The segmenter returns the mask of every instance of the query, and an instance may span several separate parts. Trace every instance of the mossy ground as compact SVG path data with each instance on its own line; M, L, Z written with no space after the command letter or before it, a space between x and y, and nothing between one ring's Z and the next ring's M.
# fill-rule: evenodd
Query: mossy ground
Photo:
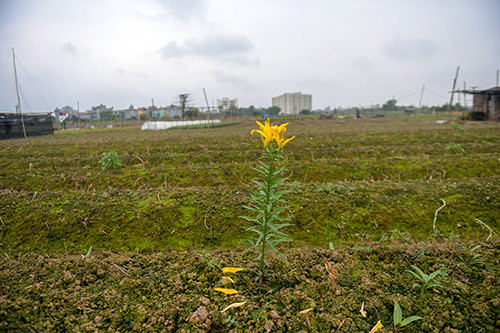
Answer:
M292 224L287 230L294 240L285 250L288 260L274 258L271 264L276 274L263 285L252 282L252 273L239 274L238 297L219 296L212 288L220 282L220 265L247 265L250 253L241 253L240 241L244 239L243 205L252 188L247 179L255 176L253 168L262 152L259 139L248 134L256 126L252 120L221 128L142 132L138 127L58 132L52 136L0 142L0 250L3 254L0 299L0 329L47 331L62 330L163 330L263 331L267 321L253 318L262 308L276 331L295 331L308 329L297 312L312 306L313 331L335 331L344 319L344 332L368 331L379 318L388 326L394 300L401 304L404 316L419 315L425 318L408 331L491 331L499 327L498 290L498 245L495 233L488 244L484 243L489 231L476 221L481 221L497 232L500 213L500 133L498 124L468 123L457 126L436 123L434 119L418 117L394 119L330 120L292 119L287 132L297 137L286 148L287 200L292 207L285 214ZM430 292L422 301L411 287L411 276L404 271L413 263L429 272L446 265L448 274L443 289ZM331 287L321 266L324 256L341 272L337 287ZM104 152L117 151L123 167L103 170L99 162ZM185 319L206 301L210 322L193 323ZM220 315L221 308L244 297L249 300L244 308ZM444 199L447 204L436 217L437 235L433 229L434 214ZM476 244L481 244L479 263L470 251ZM369 313L366 319L358 314L363 300ZM80 257L91 245L95 252L84 261ZM460 146L464 154L446 148L450 143ZM121 272L113 264L126 268L130 275ZM337 250L325 250L331 242Z
M287 259L273 257L270 262L270 274L264 283L255 282L253 273L248 269L231 275L235 283L228 285L221 271L223 266L249 267L252 255L238 251L177 251L145 254L125 252L97 252L84 259L78 254L57 254L52 256L27 253L0 259L0 331L99 331L260 332L264 331L287 332L307 332L306 318L300 312L311 307L310 319L313 332L333 332L342 325L342 332L368 332L379 319L386 327L383 332L391 332L393 306L396 301L402 306L404 317L418 315L425 318L405 328L403 332L494 332L500 325L499 313L500 309L498 274L499 242L479 243L481 247L471 252L476 243L456 240L416 242L389 239L382 242L344 245L335 249L301 248L282 249ZM447 272L440 279L443 287L428 290L421 299L419 289L410 287L416 281L406 270L415 264L428 274L442 268ZM324 259L337 270L339 278L332 285L325 268ZM239 294L230 296L214 291L215 287L236 288ZM220 313L226 306L236 302L246 302L244 306ZM197 320L191 315L203 306L206 314ZM360 312L363 301L367 314L364 318Z

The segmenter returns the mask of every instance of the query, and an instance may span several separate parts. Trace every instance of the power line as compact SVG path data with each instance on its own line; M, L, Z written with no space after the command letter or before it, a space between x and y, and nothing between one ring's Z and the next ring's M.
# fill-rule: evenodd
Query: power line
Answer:
M448 99L448 97L441 95L431 91L426 88L425 87L425 91L429 93L438 97L445 98L443 99Z
M21 87L19 85L19 88L22 98L24 102L24 103L30 112L32 112L32 110L29 105L23 91Z
M41 93L25 69L21 62L17 56L15 56L18 62L21 66L21 67L28 78L37 92L40 97L45 105L48 111L49 112L50 112L50 108L48 105L48 104L43 97ZM24 100L25 98L25 102L27 105L25 97L23 96Z
M412 96L420 92L421 90L422 89L418 89L418 90L412 93L402 97L399 97L398 100L404 99Z

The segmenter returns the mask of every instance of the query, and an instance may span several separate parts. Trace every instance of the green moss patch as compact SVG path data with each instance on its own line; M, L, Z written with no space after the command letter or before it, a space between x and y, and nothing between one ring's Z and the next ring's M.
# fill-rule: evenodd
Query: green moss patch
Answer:
M263 284L255 282L251 267L252 254L235 251L198 251L139 254L132 253L94 252L84 260L79 254L40 255L29 253L0 258L0 331L82 331L86 330L155 331L194 331L233 332L250 331L307 332L306 317L298 312L310 308L314 309L309 314L312 330L321 332L334 331L341 326L344 332L368 332L379 319L391 332L393 307L395 300L402 306L404 316L419 315L424 319L411 324L404 330L415 332L495 331L499 324L500 304L498 300L500 286L496 278L498 271L499 243L483 243L475 252L470 251L478 243L456 240L450 243L386 241L359 245L347 244L332 250L303 248L282 250L287 259L273 257L270 262L271 273ZM443 287L428 290L422 299L418 288L410 288L416 279L405 271L415 264L427 273L441 269L445 273L439 278ZM243 267L247 269L231 275L236 283L228 285L221 271L224 266ZM238 290L238 294L230 296L214 291L215 287L230 287ZM330 281L325 261L338 272L338 278ZM220 313L226 306L236 302L246 302L243 306ZM366 318L359 313L363 302Z

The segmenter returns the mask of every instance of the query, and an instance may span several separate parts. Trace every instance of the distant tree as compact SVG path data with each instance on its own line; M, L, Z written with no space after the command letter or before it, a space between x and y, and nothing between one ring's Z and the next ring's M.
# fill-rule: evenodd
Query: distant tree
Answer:
M253 108L251 111L251 115L254 116L263 116L261 115L265 114L265 110L261 108Z
M140 120L142 121L146 121L150 119L149 115L145 113L142 113L140 116Z
M186 118L187 117L189 119L194 119L199 118L200 114L200 112L198 108L190 108L185 111Z
M113 111L110 110L100 111L100 119L104 121L109 121L113 120L116 116L114 115Z
M179 105L181 109L181 119L184 120L185 118L185 114L186 108L190 100L189 99L190 94L186 93L182 94L180 94L178 95L179 99Z
M459 103L456 103L453 108L455 110L460 111L464 111L467 109Z
M434 108L436 112L440 112L447 111L448 109L449 103L446 103L441 106L435 106L435 108Z
M301 115L308 115L312 112L308 109L303 109L298 113Z
M229 115L234 116L236 115L237 108L234 106L230 106L228 110Z
M243 117L247 115L247 108L235 108L234 114L239 117Z
M280 113L281 109L277 106L274 106L267 108L265 112L267 113L265 114L272 115L278 115Z
M396 110L397 109L396 104L397 104L397 100L393 99L390 99L383 104L382 109L386 111Z

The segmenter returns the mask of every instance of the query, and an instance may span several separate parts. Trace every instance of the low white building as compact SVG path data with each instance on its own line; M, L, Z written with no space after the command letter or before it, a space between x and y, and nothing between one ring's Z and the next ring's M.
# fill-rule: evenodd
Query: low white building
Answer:
M237 109L238 107L238 99L236 98L220 98L222 99L217 99L217 105L219 112L223 111L227 111L233 109Z
M272 106L281 108L280 114L293 115L298 115L301 110L312 110L312 94L303 94L300 92L295 93L286 93L276 97L272 97Z

